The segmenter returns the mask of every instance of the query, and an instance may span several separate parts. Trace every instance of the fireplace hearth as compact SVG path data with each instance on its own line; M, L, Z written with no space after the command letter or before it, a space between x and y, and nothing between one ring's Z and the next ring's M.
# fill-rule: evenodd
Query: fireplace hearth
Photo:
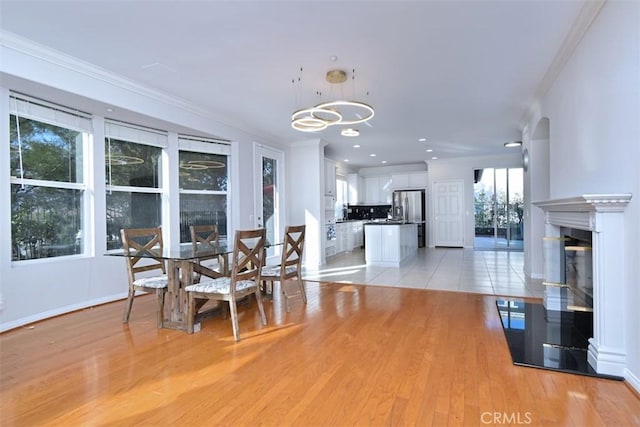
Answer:
M631 198L631 194L589 194L580 196L532 203L545 211L545 247L544 251L545 275L544 279L545 285L544 305L547 321L561 321L565 313L593 311L593 336L589 337L587 355L588 363L596 373L624 377L627 353L625 342L625 326L621 312L624 308L625 297L624 280L624 210Z

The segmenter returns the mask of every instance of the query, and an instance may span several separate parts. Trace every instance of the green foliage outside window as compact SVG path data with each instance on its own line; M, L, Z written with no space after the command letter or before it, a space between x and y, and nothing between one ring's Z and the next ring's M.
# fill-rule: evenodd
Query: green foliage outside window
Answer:
M10 167L12 180L11 191L11 239L13 260L34 259L81 253L81 243L79 239L82 225L82 208L83 190L57 187L60 183L82 183L82 133L77 131L21 117L17 123L15 115L10 115ZM46 185L41 185L30 180L44 181Z

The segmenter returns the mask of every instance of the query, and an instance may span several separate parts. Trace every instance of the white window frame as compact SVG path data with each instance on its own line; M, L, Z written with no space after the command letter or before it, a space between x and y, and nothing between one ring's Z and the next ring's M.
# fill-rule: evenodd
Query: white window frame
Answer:
M231 147L229 141L179 135L178 138L178 158L181 151L186 151L206 154L225 155L227 158L227 191L215 190L192 190L179 188L179 196L183 194L214 195L224 195L227 199L227 219L226 221L227 229L223 231L219 229L219 234L228 236L231 231L231 213L229 209L230 205L231 171L230 163L231 155Z
M82 226L80 238L82 242L81 252L77 254L22 260L11 260L12 265L16 264L47 263L73 258L83 258L91 255L93 246L91 233L87 232L91 228L91 207L94 200L90 198L89 181L91 166L91 148L93 144L93 131L92 118L90 114L26 95L14 93L10 93L9 102L9 115L16 115L16 121L23 118L77 131L82 134L82 182L75 183L25 178L21 176L10 176L10 185L56 188L80 190L82 194L81 222Z
M158 188L116 185L111 184L111 173L107 173L104 197L115 192L126 193L153 194L161 194L161 223L164 224L166 220L162 207L165 203L164 176L167 172L164 167L166 162L163 160L167 155L166 151L168 146L168 132L157 130L127 123L119 122L111 120L105 120L105 148L109 150L108 145L111 139L122 141L130 143L162 148L160 163L162 164L158 181ZM110 162L109 158L105 157L105 163L110 168ZM109 250L105 248L108 252L119 250L117 249ZM105 206L108 211L108 206Z

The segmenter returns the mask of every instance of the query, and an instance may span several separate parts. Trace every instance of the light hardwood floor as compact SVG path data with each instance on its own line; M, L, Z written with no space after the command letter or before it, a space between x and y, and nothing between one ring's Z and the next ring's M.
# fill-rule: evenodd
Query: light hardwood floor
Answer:
M241 342L234 343L230 321L217 316L206 320L197 334L155 328L155 299L151 296L136 297L129 325L120 323L124 302L116 302L54 318L0 335L0 426L102 426L297 425L301 426L462 425L518 424L583 426L588 425L628 426L640 424L640 399L622 382L513 366L495 305L496 296L456 292L312 282L306 282L309 302L305 307L299 298L292 301L291 312L287 314L278 295L266 303L269 326L262 327L255 303L239 307Z

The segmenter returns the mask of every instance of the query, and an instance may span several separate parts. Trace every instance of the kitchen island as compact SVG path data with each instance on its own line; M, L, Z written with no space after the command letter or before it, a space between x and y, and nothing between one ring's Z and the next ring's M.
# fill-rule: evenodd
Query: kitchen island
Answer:
M398 267L405 261L417 253L418 241L417 224L397 221L380 221L378 222L369 222L364 224L365 240L365 258L367 265L394 267Z

